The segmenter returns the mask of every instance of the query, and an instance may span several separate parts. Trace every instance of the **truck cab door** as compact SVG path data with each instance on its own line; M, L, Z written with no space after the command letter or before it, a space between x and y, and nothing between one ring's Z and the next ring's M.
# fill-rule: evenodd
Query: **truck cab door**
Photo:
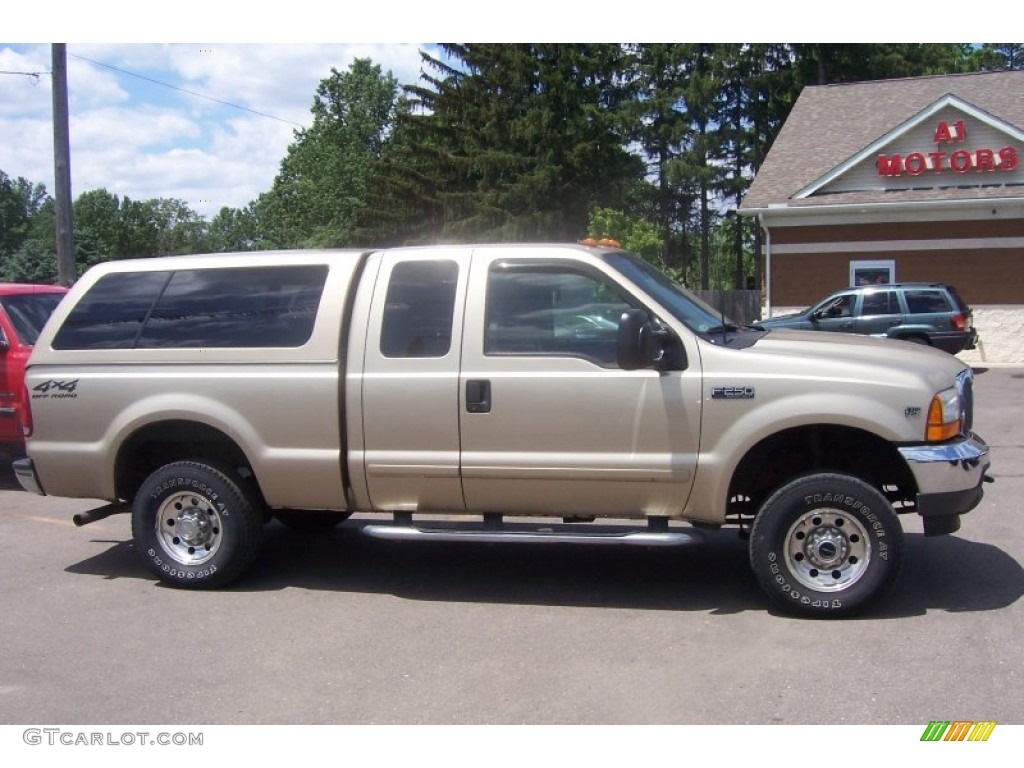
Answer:
M699 366L695 361L685 370L622 370L615 361L618 324L624 310L643 307L596 266L567 259L516 257L516 251L480 248L474 252L466 312L461 385L462 478L467 510L476 513L533 514L623 517L670 516L683 511L693 482L698 451L701 395Z
M368 311L358 305L367 297L358 297L353 319L368 317L365 330L352 326L351 335L366 334L362 361L350 359L347 380L349 418L362 418L362 429L350 424L347 432L360 438L348 446L351 478L366 485L356 488L357 495L367 494L371 509L397 511L462 511L464 507L459 470L460 449L459 418L459 364L462 341L462 322L470 251L432 249L388 252L371 257L362 282L366 284L377 269Z

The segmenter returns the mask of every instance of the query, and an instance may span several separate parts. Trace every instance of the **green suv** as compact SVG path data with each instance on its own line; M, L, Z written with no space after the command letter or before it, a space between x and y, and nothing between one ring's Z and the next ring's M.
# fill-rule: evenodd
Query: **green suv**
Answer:
M854 287L835 292L808 309L798 313L774 317L758 321L757 326L767 330L780 328L855 333L896 339L934 346L951 354L975 348L978 337L972 323L972 311L951 285L939 283L902 283Z

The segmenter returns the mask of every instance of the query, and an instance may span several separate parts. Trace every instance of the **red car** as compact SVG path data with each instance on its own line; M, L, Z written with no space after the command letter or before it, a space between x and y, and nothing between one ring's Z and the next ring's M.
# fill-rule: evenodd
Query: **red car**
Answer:
M60 286L7 283L0 283L0 452L20 455L24 453L23 419L25 391L24 384L25 366L40 331L68 289Z

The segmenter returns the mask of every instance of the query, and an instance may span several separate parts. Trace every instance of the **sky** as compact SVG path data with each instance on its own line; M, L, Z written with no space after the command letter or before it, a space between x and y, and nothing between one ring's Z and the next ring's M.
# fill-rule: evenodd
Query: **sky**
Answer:
M208 219L224 206L243 207L271 185L296 129L310 125L310 108L317 85L334 67L344 71L356 57L370 58L405 84L419 79L421 45L405 43L303 44L188 43L176 44L115 44L67 43L67 65L72 182L73 196L98 187L132 199L179 198ZM43 73L38 75L0 74L0 167L11 179L19 176L43 184L53 193L53 161L51 44L0 44L0 72Z
M525 41L719 41L731 39L814 39L813 19L820 16L818 3L799 1L776 5L770 14L755 0L732 0L727 27L714 8L640 0L626 4L605 0L553 3L548 0L518 0L513 4L445 0L430 5L401 0L376 5L292 0L240 16L236 9L262 6L180 0L172 4L146 6L124 0L52 1L45 4L7 4L0 27L0 169L12 178L21 176L54 192L51 65L51 41L67 43L72 195L100 188L124 198L176 197L208 219L224 206L243 207L269 189L297 129L310 125L310 108L317 85L334 68L344 71L356 57L370 58L405 85L419 81L422 51L437 50L422 40ZM920 19L907 26L880 0L861 0L859 21L821 36L833 42L859 32L919 33ZM147 18L139 8L155 8Z

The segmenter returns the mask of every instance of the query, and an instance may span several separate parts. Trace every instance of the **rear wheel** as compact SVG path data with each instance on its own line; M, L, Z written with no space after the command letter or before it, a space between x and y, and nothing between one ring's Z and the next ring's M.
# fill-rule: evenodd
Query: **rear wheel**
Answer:
M239 577L252 563L258 554L262 518L260 502L243 482L228 470L202 463L182 461L166 465L153 472L140 487L132 507L132 528L137 550L148 567L165 583L192 588L212 588L222 586Z
M880 598L895 582L902 565L903 539L901 526L889 503L879 491L859 479L845 475L821 473L801 477L780 488L765 502L754 521L750 542L751 565L762 587L775 604L792 614L816 617L835 617L849 615L862 610Z

